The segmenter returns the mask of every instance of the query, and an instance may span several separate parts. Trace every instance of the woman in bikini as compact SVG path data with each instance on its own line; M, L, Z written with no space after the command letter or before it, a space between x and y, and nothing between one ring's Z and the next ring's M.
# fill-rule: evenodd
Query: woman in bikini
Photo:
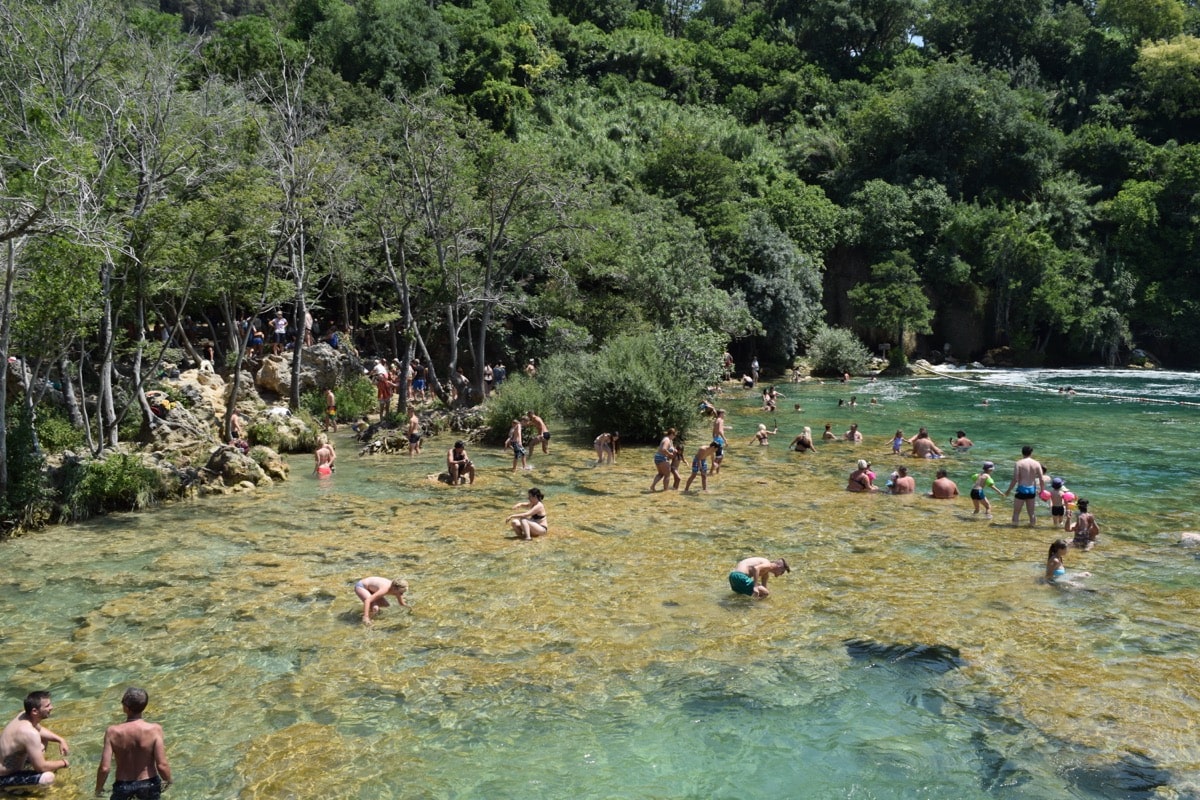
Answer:
M545 507L543 503L544 495L537 487L529 489L528 500L514 505L514 509L524 508L525 511L508 516L506 520L518 537L528 541L535 536L540 536L548 533L548 526Z

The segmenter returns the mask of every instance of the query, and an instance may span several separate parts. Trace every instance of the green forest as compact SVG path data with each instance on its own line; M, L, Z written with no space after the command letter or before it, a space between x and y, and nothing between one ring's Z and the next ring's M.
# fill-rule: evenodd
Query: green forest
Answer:
M310 314L323 332L339 330L365 354L427 359L435 379L463 373L482 388L482 365L637 347L639 335L679 362L710 361L728 346L742 371L754 356L770 374L817 350L973 360L997 353L1016 366L1163 364L1194 369L1200 200L1200 9L1182 0L463 0L161 0L11 0L0 6L0 240L5 279L0 317L0 354L54 386L76 386L92 403L97 449L117 444L121 419L149 414L141 388L162 362L160 332L191 356L237 371L247 353L243 320L284 311L294 332ZM0 407L0 469L13 462L4 435L20 409ZM12 401L12 365L0 379Z

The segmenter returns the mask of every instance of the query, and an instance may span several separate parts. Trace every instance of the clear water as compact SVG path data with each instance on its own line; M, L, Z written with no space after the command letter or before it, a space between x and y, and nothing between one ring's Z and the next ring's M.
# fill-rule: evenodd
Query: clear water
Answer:
M152 693L148 717L164 724L177 783L170 796L185 798L1084 798L1200 796L1200 669L1197 665L1200 549L1179 547L1179 532L1196 528L1200 418L1196 374L1014 371L871 383L783 385L778 435L766 449L747 444L757 423L774 421L758 409L757 396L730 391L731 449L708 494L647 493L652 474L649 448L625 448L614 467L594 468L589 437L557 429L550 456L533 455L533 473L513 473L504 451L472 448L481 473L475 486L452 489L432 481L451 442L434 440L423 456L356 456L352 441L341 438L338 474L318 482L304 458L293 459L293 480L273 490L59 528L2 544L0 686L12 714L30 688L51 688L57 708L49 727L71 739L74 767L61 775L55 798L89 797L104 725L118 720L122 688L139 683ZM1011 506L996 502L994 522L972 517L970 500L849 495L843 486L856 458L867 457L884 476L895 465L889 441L898 426L910 435L922 424L942 443L961 426L977 444L970 455L908 464L926 492L935 466L946 466L965 494L979 461L994 459L1002 489L1023 443L1092 504L1104 532L1097 550L1067 554L1069 570L1091 570L1086 590L1068 591L1038 584L1053 532L1047 512L1034 529L1006 525ZM351 583L367 574L400 575L412 582L413 611L386 609L372 629L363 629ZM731 595L725 577L736 560L750 554L788 557L794 568L762 603ZM502 519L532 484L546 490L552 533L530 544L508 539ZM865 444L821 443L817 454L790 454L784 447L803 425L842 431L859 421ZM836 406L855 393L858 408Z

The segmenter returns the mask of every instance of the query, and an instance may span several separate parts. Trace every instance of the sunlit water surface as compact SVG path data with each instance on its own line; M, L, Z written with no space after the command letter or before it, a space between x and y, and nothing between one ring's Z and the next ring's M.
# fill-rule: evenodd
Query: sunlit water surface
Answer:
M590 433L557 430L549 456L534 453L532 473L513 473L504 451L476 446L470 451L482 471L474 487L450 488L433 481L451 441L432 440L421 457L357 456L353 441L339 435L339 471L329 481L313 479L307 459L293 457L293 481L258 494L207 500L51 530L0 544L5 566L0 588L3 701L12 714L28 689L50 688L57 707L49 726L72 740L73 765L52 793L59 798L89 797L104 725L118 720L122 687L139 683L151 692L147 717L163 723L176 776L173 798L1079 798L1200 796L1200 689L1197 554L1177 541L1198 523L1200 409L1161 401L1195 400L1197 375L1012 371L873 383L781 385L785 399L775 417L758 410L757 396L730 389L725 398L733 428L728 458L706 494L650 493L650 449L627 447L615 466L594 467ZM922 424L942 443L960 426L975 440L974 451L935 463L905 459L926 492L936 466L946 466L965 496L979 461L993 459L1002 489L1023 443L1092 504L1104 533L1095 551L1068 553L1068 569L1092 571L1082 591L1039 584L1053 530L1045 508L1037 529L1008 527L1011 505L996 501L993 522L971 515L971 502L847 494L846 476L859 456L872 460L882 482L895 464L889 441L898 426L910 435ZM351 583L367 574L398 575L411 581L413 610L386 609L372 629L362 627ZM761 603L730 594L725 576L739 557L786 556L794 567ZM509 538L502 519L532 484L545 489L552 533L530 544ZM817 455L788 453L785 446L803 425L840 431L859 421L865 444L821 443ZM747 444L759 421L780 427L768 448Z

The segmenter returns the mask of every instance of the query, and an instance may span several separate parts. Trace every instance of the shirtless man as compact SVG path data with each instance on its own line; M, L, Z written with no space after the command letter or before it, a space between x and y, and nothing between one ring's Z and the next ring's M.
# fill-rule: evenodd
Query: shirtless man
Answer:
M525 419L527 423L536 427L538 431L535 441L540 439L543 454L548 454L548 446L551 436L548 427L541 417L537 415L532 411L527 411L525 415Z
M911 452L913 457L924 458L935 458L942 457L943 453L932 440L927 432L919 433L912 441L912 448Z
M739 561L729 576L730 587L736 593L758 599L766 598L770 594L766 584L771 575L779 576L791 570L784 558L773 561L763 557L751 557Z
M716 441L698 448L692 460L692 473L685 484L684 493L688 492L697 474L701 475L702 491L707 492L707 476L710 469L710 461L714 456L717 448Z
M860 431L859 431L857 423L853 423L844 435L845 442L860 443L863 441L863 437Z
M324 393L324 397L326 409L325 416L323 423L323 428L333 432L337 432L337 413L335 392L331 389L327 388Z
M420 421L415 410L410 413L407 424L406 432L409 444L409 452L410 458L421 453L421 446Z
M41 725L42 721L51 715L53 708L49 692L36 691L28 694L24 700L24 711L7 724L0 733L0 788L31 786L49 786L55 782L55 771L70 767L67 757L69 750L66 740ZM57 742L63 758L51 762L45 758L45 744L52 741Z
M1029 527L1034 527L1036 522L1035 511L1037 497L1044 487L1044 471L1042 465L1032 457L1033 447L1026 444L1022 449L1023 458L1015 463L1011 483L1004 493L1007 497L1016 486L1012 519L1012 526L1018 525L1021 508L1025 507L1029 522Z
M964 431L958 430L955 437L951 441L951 445L957 452L964 453L968 451L973 446L973 442L967 437Z
M936 477L932 485L930 496L936 499L952 499L958 496L959 492L955 483L948 478L946 469L938 469L936 475Z
M314 474L323 475L331 475L335 468L336 454L333 446L323 434L319 436L317 441L318 447L314 454L315 465L314 468Z
M714 454L712 473L717 474L720 470L724 454L724 447L726 443L725 430L725 423L726 409L718 409L713 422L712 431L712 441L716 446Z
M915 494L915 479L907 474L907 466L899 466L897 469L897 477L892 481L891 493L896 495L905 494Z
M460 477L467 476L469 484L474 484L475 468L465 451L465 443L459 439L447 453L447 468L450 478L451 485L459 485Z
M172 784L171 771L165 753L162 726L142 720L142 714L148 702L148 693L142 689L131 686L122 696L122 708L127 717L125 722L108 727L105 733L101 758L96 777L96 796L101 795L110 770L111 761L115 758L117 766L111 800L158 800L162 792Z

